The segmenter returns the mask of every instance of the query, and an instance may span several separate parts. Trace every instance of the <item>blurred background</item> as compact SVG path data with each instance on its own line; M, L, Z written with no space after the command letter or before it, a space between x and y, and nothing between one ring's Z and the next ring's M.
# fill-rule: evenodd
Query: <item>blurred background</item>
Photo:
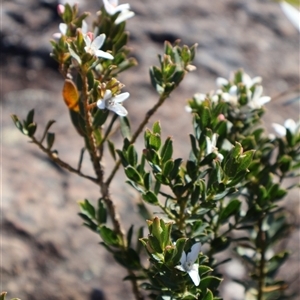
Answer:
M82 226L82 220L76 215L79 211L78 201L85 198L96 202L99 196L97 188L93 184L66 172L52 163L16 129L9 114L17 114L22 120L30 109L35 108L39 136L48 120L55 118L56 122L52 129L56 134L55 146L61 158L72 165L77 165L80 150L84 145L70 123L68 111L62 99L61 93L63 82L56 65L49 55L51 48L49 41L57 30L60 20L56 11L58 0L4 0L2 4L1 45L1 107L2 127L1 156L2 160L1 187L2 214L1 219L1 266L0 289L9 292L9 297L18 297L24 300L131 299L130 284L122 281L126 274L111 258L104 248L99 245L100 238ZM282 123L288 118L299 119L299 34L283 13L278 3L265 0L226 0L222 1L166 0L128 0L136 16L127 22L127 28L131 35L129 45L139 65L120 77L131 97L125 104L134 129L139 124L144 114L158 99L149 82L149 66L157 63L157 54L162 53L164 40L174 41L179 38L186 45L199 44L195 61L196 71L187 75L184 81L150 122L149 127L155 120L161 120L164 136L173 135L176 155L187 158L186 142L191 131L190 116L185 111L186 100L198 92L206 93L216 88L215 79L219 76L228 77L232 71L242 67L251 77L259 76L263 78L264 94L272 97L272 101L266 105L267 112L263 124L273 133L271 122ZM299 191L294 191L284 201L291 213L296 228L284 245L294 253L279 274L291 283L291 289L296 290L299 286ZM112 187L112 195L126 227L133 223L140 224L141 220L134 212L138 197L131 188L126 186L121 169ZM228 280L222 286L224 300L242 300L242 289ZM80 11L92 11L92 16L88 19L89 25L102 5L102 0L77 0ZM243 276L244 269L234 261L225 268L228 276ZM84 164L84 173L92 173L88 157ZM142 148L142 138L136 143ZM108 162L107 171L112 167Z

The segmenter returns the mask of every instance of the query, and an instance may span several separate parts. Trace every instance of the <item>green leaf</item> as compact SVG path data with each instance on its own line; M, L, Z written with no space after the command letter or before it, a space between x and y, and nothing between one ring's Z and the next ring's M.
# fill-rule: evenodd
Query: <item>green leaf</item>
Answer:
M129 248L131 247L131 243L133 232L134 225L131 225L127 233L127 247Z
M201 278L200 284L199 286L202 292L202 293L206 293L207 289L209 288L211 290L216 290L222 280L220 278L213 276L208 276L202 279Z
M135 167L137 163L138 159L138 155L135 149L133 144L130 144L127 150L127 158L128 162L130 165Z
M102 225L99 229L99 233L101 237L105 243L106 244L110 246L115 246L117 247L121 245L121 240L117 234L112 230L104 225Z
M196 162L194 162L190 160L188 160L186 164L186 169L188 174L192 180L195 180L198 174L198 169L195 163Z
M199 184L195 184L193 190L191 194L191 205L193 206L199 201L201 188Z
M97 218L98 223L101 224L105 224L107 220L107 210L105 205L103 199L100 198L98 201Z
M124 170L127 177L131 180L140 184L143 184L143 180L141 176L135 168L129 165L124 169L126 170Z
M95 209L93 205L86 199L85 198L84 202L79 202L79 204L83 213L85 214L90 218L95 219Z
M114 253L114 257L116 260L118 262L127 269L132 270L138 270L141 268L140 259L138 254L134 249L130 248L128 248L128 249L125 253L124 251L116 252Z
M237 171L237 173L241 171L246 170L250 165L252 161L255 150L251 150L244 152L239 158L239 165Z
M108 148L111 155L114 160L115 162L116 160L116 152L115 148L114 143L113 143L109 140L107 140L108 144Z
M169 137L168 137L165 142L161 150L161 158L163 163L167 161L172 158L173 152L173 142L171 138Z
M187 238L179 238L176 242L176 251L175 251L173 256L172 261L174 264L175 265L177 265L179 262L182 255L182 253L184 250L184 248L186 244Z
M212 293L208 288L206 294L202 299L203 300L214 300L214 298Z
M33 123L34 119L34 109L33 109L29 111L27 115L26 122L27 127L29 124Z
M195 135L190 134L189 137L190 135L190 139L192 150L193 153L196 158L199 156L199 150L197 146L197 142L195 137L193 136Z
M63 19L66 24L68 24L72 21L73 17L73 12L71 7L67 2L65 5L65 10L62 16Z
M161 143L161 139L159 134L151 134L149 140L149 146L153 148L156 152L157 151L160 149Z
M267 263L267 268L266 276L274 277L275 275L279 270L279 269L284 262L288 259L289 255L290 254L286 251L283 251L273 256Z
M154 123L152 129L152 130L154 134L159 134L160 136L161 132L161 129L160 122L158 121Z
M12 114L11 117L16 127L24 134L23 131L23 126L17 116L17 115Z
M156 195L151 191L148 191L142 195L143 200L150 204L154 205L158 205L158 203L159 203Z
M200 119L201 129L203 130L207 127L208 127L210 121L211 115L210 117L210 112L209 108L205 107L204 107L201 114Z
M126 117L121 117L120 120L121 132L123 137L129 139L127 140L131 140L131 129L129 119Z
M168 177L171 172L172 171L174 167L174 163L173 160L168 160L163 166L162 172L163 176Z
M237 199L233 199L235 200L230 201L226 207L222 210L219 217L219 221L222 223L224 223L228 221L228 217L229 218L233 215L234 215L239 212L241 206L241 202Z
M102 126L105 122L109 114L109 111L107 110L98 109L95 115L94 114L93 127L96 128Z
M146 189L146 190L150 190L152 182L152 178L150 173L148 171L144 176L143 181L144 179L144 185Z
M182 160L181 158L177 158L179 159L175 159L174 162L174 167L171 173L170 174L171 179L176 179L174 178L178 175L180 168Z
M210 267L206 265L200 265L199 268L199 273L200 277L201 277L206 274L213 271L214 270Z
M48 132L47 135L47 148L49 151L52 147L54 143L55 139L55 134L50 132Z

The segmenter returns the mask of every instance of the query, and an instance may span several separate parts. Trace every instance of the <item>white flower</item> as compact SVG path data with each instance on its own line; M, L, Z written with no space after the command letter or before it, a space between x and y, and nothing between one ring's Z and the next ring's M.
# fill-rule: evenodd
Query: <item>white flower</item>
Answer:
M114 58L112 55L104 51L98 49L101 48L104 42L106 37L105 34L100 34L102 35L98 36L92 41L89 35L87 34L84 35L84 40L86 45L84 48L84 49L86 52L96 56L99 57L105 58L110 60Z
M288 119L284 122L284 126L280 125L281 124L273 123L272 125L276 132L281 136L286 136L287 129L293 134L295 134L299 132L300 130L300 121L297 122L297 123L292 119Z
M284 1L279 3L283 11L292 24L296 27L299 32L300 32L300 11L291 5Z
M187 255L183 250L182 255L180 261L180 265L179 265L175 267L181 271L186 272L187 272L190 277L195 285L198 286L200 283L199 268L199 264L195 264L196 259L197 260L199 253L201 249L201 243L199 242L195 243L191 248L191 250Z
M248 106L252 109L259 109L265 104L271 100L271 98L267 96L265 96L261 97L261 96L263 92L263 88L261 85L257 86L256 86L252 97L251 93L249 93L248 98Z
M117 95L113 97L112 98L112 93L110 90L106 90L105 94L103 99L99 99L97 102L97 107L100 109L108 109L114 112L120 116L125 116L128 114L127 110L119 103L125 101L130 95L128 92Z
M216 153L217 155L217 160L221 162L223 160L224 156L220 153L218 152L218 148L216 147L217 139L217 135L218 134L214 133L211 139L208 137L206 137L206 149L207 155L211 153Z
M242 82L247 88L251 88L253 86L262 82L262 78L258 76L253 78L253 80L247 73L243 73L242 76Z
M124 4L118 5L118 0L103 0L103 3L106 11L109 15L113 15L117 13L120 13L115 21L115 24L118 24L134 16L135 15L134 12L130 11L130 6L128 3Z
M223 92L222 97L225 102L228 102L233 105L237 105L238 103L238 96L237 94L238 90L236 85L232 85L234 86L231 86L228 92L229 93L224 93Z

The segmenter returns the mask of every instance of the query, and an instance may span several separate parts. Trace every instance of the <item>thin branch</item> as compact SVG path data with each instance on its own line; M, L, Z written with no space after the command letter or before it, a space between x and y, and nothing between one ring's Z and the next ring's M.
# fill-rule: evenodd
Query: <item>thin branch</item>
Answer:
M56 163L61 167L71 172L72 173L74 173L81 177L88 179L93 182L97 184L98 183L97 178L92 177L84 174L79 170L74 168L65 162L61 160L58 156L49 149L45 148L34 136L31 137L32 143L33 143L37 145L43 152L47 154L50 159Z

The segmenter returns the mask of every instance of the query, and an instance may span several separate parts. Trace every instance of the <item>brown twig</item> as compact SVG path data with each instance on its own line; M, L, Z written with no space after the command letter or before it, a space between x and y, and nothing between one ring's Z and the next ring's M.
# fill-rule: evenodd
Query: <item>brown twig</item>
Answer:
M98 181L97 178L92 177L84 174L79 170L74 168L65 162L60 159L56 154L49 149L45 148L34 136L31 137L32 143L33 143L37 145L43 152L47 154L50 159L56 163L61 167L67 170L80 176L81 177L88 179L93 182L97 184Z

